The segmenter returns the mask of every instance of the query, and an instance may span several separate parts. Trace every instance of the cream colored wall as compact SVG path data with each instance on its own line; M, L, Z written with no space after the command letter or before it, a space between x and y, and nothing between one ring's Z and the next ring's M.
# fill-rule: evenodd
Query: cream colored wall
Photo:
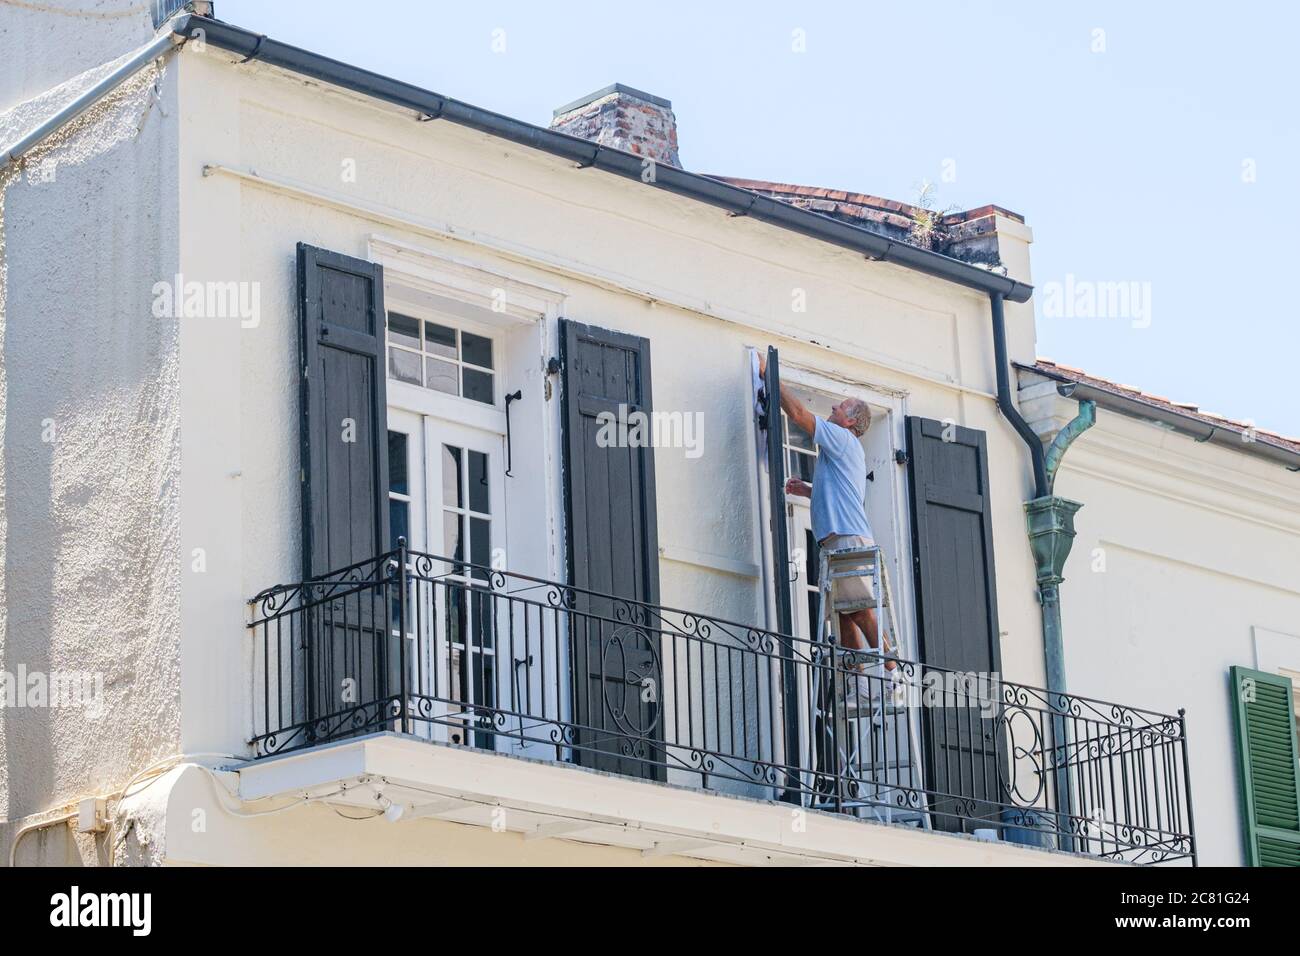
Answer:
M1069 688L1072 692L1172 712L1185 707L1198 846L1202 864L1237 865L1243 863L1236 755L1227 673L1230 665L1259 666L1254 628L1265 628L1295 637L1292 658L1300 663L1300 495L1296 495L1296 476L1279 467L1100 409L1097 424L1069 449L1057 481L1056 492L1085 504L1076 519L1078 534L1065 571L1062 605Z

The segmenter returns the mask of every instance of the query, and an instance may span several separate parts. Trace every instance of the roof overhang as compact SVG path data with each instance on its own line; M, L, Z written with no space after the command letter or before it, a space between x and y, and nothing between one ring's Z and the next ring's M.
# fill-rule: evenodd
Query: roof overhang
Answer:
M1189 412L1181 412L1165 405L1116 392L1082 380L1057 369L1049 369L1042 366L1016 363L1016 368L1025 373L1032 373L1057 382L1058 393L1074 399L1094 401L1098 406L1126 416L1160 425L1191 437L1201 443L1209 443L1287 467L1292 472L1300 471L1300 454L1274 442L1266 435L1249 436L1243 431L1211 422Z
M736 216L745 216L862 254L870 260L888 262L1019 304L1030 299L1033 286L950 257L921 249L709 177L662 164L656 166L653 182L643 183L645 158L498 114L395 79L298 48L224 22L189 14L173 21L173 32L187 39L197 37L216 48L414 111L425 118L443 120L560 157L583 168L594 168L723 209Z

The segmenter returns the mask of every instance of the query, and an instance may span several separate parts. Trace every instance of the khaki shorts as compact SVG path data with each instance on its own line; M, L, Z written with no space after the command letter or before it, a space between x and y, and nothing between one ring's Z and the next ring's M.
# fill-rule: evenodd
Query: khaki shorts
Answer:
M864 563L861 567L863 574L859 577L840 577L832 580L832 608L837 612L850 612L874 605L874 584L869 565ZM831 550L860 549L874 546L874 542L859 535L833 535L827 536L820 544L823 551ZM842 566L839 571L849 570Z

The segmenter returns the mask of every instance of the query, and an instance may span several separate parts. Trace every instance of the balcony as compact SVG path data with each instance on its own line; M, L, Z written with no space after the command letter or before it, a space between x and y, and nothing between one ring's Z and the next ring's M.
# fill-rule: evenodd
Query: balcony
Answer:
M889 674L879 659L688 611L631 601L546 580L408 550L399 549L312 581L270 588L252 599L254 754L263 757L383 731L474 749L590 767L636 778L752 797L925 830L964 832L985 838L1133 863L1195 862L1183 718L1007 682L994 675L965 674L900 659Z

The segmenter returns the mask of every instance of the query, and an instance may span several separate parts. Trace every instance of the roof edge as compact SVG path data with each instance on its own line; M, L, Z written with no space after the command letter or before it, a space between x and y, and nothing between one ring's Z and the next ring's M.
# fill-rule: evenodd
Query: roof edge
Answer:
M593 167L642 183L644 158L476 107L386 76L307 51L218 20L191 14L174 19L172 30L186 39L198 35L214 47L421 113L431 119L441 119L575 162L580 168ZM924 250L703 175L660 164L656 168L652 186L863 254L868 259L888 262L1016 303L1029 301L1033 286L932 251Z
M1090 382L1091 376L1070 374L1055 366L1014 362L1014 368L1031 372L1070 387L1069 398L1094 401L1099 406L1131 418L1167 425L1201 443L1210 443L1276 464L1285 465L1290 472L1300 472L1300 452L1280 443L1271 433L1256 432L1256 438L1244 440L1244 430L1228 422L1216 422L1199 415L1160 403L1139 393L1130 396Z

